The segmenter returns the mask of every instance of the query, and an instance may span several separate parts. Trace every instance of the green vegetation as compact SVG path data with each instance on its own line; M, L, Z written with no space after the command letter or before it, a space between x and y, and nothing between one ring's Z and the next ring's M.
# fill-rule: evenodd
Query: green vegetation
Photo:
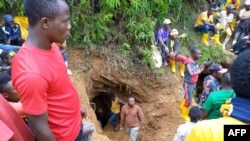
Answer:
M187 33L187 37L181 40L181 44L180 49L182 54L188 55L189 46L198 45L200 42L200 34L195 33L193 30L193 24L197 18L197 14L205 10L206 6L204 0L124 0L68 0L72 12L71 19L72 28L71 31L72 36L68 42L71 46L83 48L86 50L99 50L101 54L102 48L110 49L112 54L117 54L119 59L130 58L131 63L128 63L130 67L132 62L144 66L154 67L150 50L153 42L155 31L161 26L164 19L167 18L171 19L172 23L171 27L178 29L180 33ZM0 0L0 9L5 13L11 13L15 15L23 15L23 8L22 6L23 0ZM204 47L200 46L204 53L201 61L207 60L209 58L215 61L221 60L221 50L213 46L208 49ZM204 5L202 7L197 5Z

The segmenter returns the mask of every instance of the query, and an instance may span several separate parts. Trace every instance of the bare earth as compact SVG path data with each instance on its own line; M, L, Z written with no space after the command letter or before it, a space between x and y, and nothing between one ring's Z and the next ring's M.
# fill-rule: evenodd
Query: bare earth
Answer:
M90 100L99 94L95 92L96 87L105 87L100 84L100 86L94 86L98 84L92 81L97 80L102 76L108 79L117 83L125 83L133 91L137 92L135 95L131 94L136 97L137 104L141 106L145 115L145 122L140 131L138 141L169 141L173 140L174 135L176 132L178 125L184 122L180 117L179 103L182 99L183 90L182 89L182 79L180 76L178 70L176 74L171 73L169 67L165 68L169 70L168 72L161 82L155 82L148 86L146 86L136 79L130 78L129 79L123 74L121 77L121 71L111 70L111 73L106 73L109 71L105 69L105 60L97 56L92 56L89 60L91 61L86 61L82 54L83 50L74 50L69 53L69 68L72 70L73 74L71 77L74 83L78 90L82 104L87 108L88 116L86 121L94 124L96 130L93 136L93 141L128 141L129 139L128 135L122 130L115 132L112 127L108 125L102 130L97 120L93 109L90 105ZM117 90L116 94L122 99L126 102L126 97L129 95L128 92L122 92ZM87 65L88 69L85 69Z

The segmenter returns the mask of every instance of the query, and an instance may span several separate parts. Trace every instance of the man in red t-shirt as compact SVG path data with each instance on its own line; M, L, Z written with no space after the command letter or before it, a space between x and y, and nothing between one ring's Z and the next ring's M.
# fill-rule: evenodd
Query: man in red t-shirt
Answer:
M81 141L83 138L81 127L81 121L80 102L78 94L70 78L67 73L67 69L64 63L62 56L58 47L54 42L63 43L70 34L70 30L71 26L69 22L70 14L70 10L68 4L63 0L25 0L24 5L24 9L29 21L29 33L25 42L13 60L12 69L12 75L13 85L18 92L23 105L23 109L27 116L28 121L38 141Z
M11 140L18 141L34 141L35 139L32 133L24 121L18 114L5 99L0 93L0 131L0 141L7 141Z

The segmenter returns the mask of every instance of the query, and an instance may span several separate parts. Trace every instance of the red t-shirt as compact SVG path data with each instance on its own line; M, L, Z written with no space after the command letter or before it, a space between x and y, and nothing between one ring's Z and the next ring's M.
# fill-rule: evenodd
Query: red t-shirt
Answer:
M0 93L0 95L0 135L0 141L6 141L12 139L15 141L34 141L35 139L32 133L24 121L18 114L11 106L2 96Z
M81 124L80 103L79 97L77 92L69 76L68 76L66 67L62 56L57 45L52 43L50 50L43 50L33 46L24 43L13 60L12 69L12 77L13 85L16 89L20 95L20 98L23 105L23 109L26 114L35 115L40 115L48 111L48 122L49 126L57 141L72 141L76 138L79 133Z

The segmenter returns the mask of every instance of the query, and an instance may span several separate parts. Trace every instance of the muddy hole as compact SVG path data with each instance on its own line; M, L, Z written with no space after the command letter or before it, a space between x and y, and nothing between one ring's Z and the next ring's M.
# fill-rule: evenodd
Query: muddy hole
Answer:
M98 95L91 100L92 106L92 107L94 110L97 118L102 128L102 129L108 124L108 120L110 116L111 108L111 98L105 93L99 93L99 95Z

